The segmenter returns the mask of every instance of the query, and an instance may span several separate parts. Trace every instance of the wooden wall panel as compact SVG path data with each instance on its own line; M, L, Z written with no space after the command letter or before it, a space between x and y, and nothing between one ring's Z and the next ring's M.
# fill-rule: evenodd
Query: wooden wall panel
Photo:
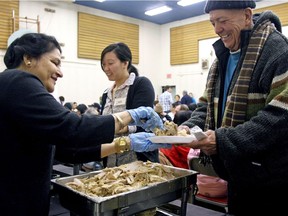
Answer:
M12 12L14 9L15 16L18 17L19 15L19 1L12 1L6 0L8 1L2 1L0 0L0 15L1 19L0 26L0 49L7 49L7 43L9 36L13 33L12 30ZM19 22L17 21L16 20L15 25L16 30L18 30L19 26Z
M288 24L288 12L287 14L288 7L288 3L285 3L281 4L269 7L258 9L254 11L257 12L261 12L265 10L270 10L278 16L281 22L282 26L287 26Z
M133 64L139 64L139 26L134 24L124 22L106 18L84 13L78 12L78 58L84 58L100 60L102 50L108 45L112 43L119 42L123 42L127 44L131 50L133 58L132 57Z

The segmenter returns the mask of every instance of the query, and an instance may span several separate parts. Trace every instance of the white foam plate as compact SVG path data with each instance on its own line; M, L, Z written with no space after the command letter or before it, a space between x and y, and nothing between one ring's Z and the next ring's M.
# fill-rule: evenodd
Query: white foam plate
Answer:
M179 143L189 143L195 140L197 140L195 136L193 135L189 135L185 136L156 136L147 138L152 142L155 143L172 143L170 144Z

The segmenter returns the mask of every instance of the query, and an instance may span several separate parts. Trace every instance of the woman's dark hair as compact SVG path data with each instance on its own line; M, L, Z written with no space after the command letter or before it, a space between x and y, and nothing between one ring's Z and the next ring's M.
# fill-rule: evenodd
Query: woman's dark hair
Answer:
M67 102L64 104L64 108L65 107L69 110L71 111L72 110L72 106L71 102Z
M46 35L41 33L27 33L13 41L8 48L4 57L4 62L6 66L8 69L12 69L16 68L22 63L24 55L38 59L44 54L51 51L56 48L62 53L61 47L60 46L58 42L55 38L56 37Z
M88 107L92 107L95 108L99 113L101 110L101 105L98 103L96 102L90 105L88 105Z
M189 110L193 111L197 108L197 104L195 103L190 103L188 106Z
M133 73L137 76L139 76L139 74L138 70L135 66L131 64L129 69L128 70L129 74L132 73Z
M189 120L193 111L189 110L181 110L177 112L176 113L174 117L173 122L179 126L180 125L184 122L188 120L188 118Z
M104 56L109 52L114 52L118 59L122 62L128 61L128 67L127 67L129 74L132 72L137 76L139 75L137 68L135 68L132 64L132 54L130 49L125 43L121 42L117 43L114 43L109 45L102 51L101 56L101 67L103 71L103 64L102 66Z
M89 108L84 104L79 104L76 108L81 114L81 115L85 113L85 111Z
M176 102L172 103L172 107L175 108L182 103L178 101L179 102Z

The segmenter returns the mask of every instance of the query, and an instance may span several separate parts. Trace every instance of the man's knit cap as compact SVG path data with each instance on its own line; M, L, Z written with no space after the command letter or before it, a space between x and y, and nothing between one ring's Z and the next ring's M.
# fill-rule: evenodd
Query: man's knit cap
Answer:
M256 4L254 0L243 0L239 1L233 0L207 0L206 3L205 9L205 13L208 13L213 10L222 9L239 9L252 8L252 9L256 7Z

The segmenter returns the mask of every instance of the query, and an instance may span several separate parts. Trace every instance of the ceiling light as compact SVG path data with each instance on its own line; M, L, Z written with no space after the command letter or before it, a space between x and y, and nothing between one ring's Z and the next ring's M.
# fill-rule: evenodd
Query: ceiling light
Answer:
M104 2L106 0L93 0L99 2Z
M151 16L157 15L168 11L172 10L170 7L166 6L161 6L163 7L156 8L145 12L146 15Z
M181 1L177 2L177 4L184 7L185 6L191 5L197 3L204 1L205 0L179 0Z

